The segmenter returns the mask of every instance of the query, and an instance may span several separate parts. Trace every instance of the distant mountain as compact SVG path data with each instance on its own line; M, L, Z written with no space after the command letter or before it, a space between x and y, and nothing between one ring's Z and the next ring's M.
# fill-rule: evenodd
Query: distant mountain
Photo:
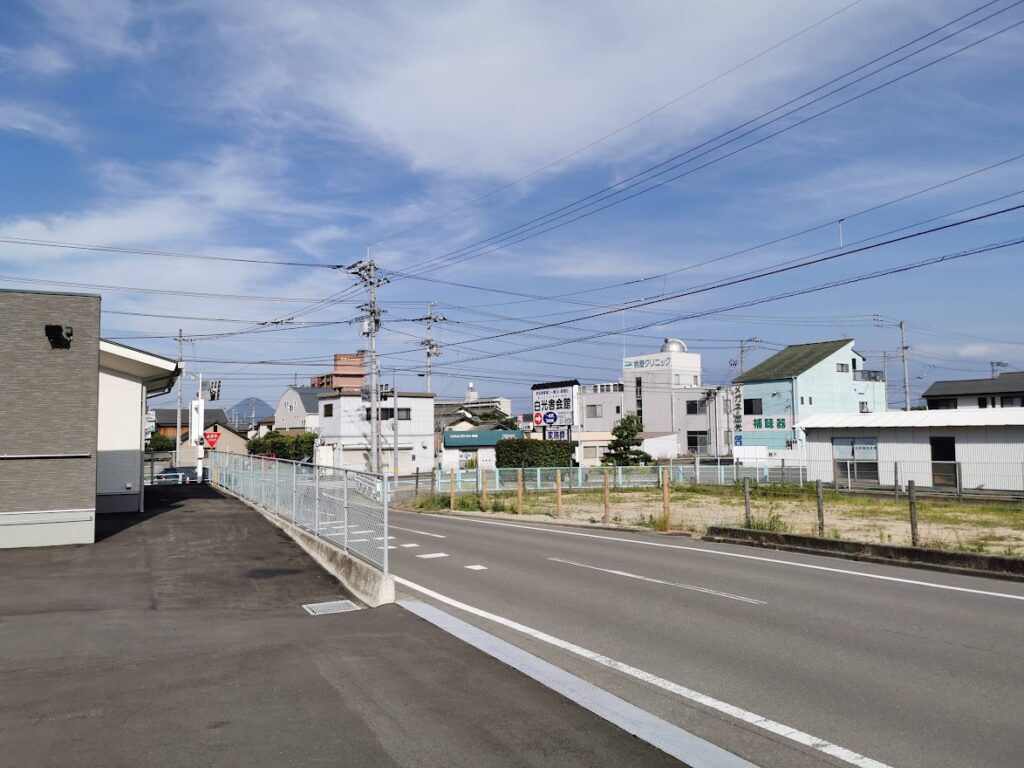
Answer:
M274 415L276 408L260 398L244 398L233 406L224 408L232 425L238 424L249 425L255 411L255 418L258 419Z

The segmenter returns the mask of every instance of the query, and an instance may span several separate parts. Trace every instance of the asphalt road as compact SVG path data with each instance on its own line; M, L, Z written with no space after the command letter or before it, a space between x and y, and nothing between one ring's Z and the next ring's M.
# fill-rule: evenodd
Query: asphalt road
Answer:
M1019 765L1024 751L1024 584L695 541L681 538L391 512L391 563L402 593L444 609L758 765L791 768L826 765L955 767Z

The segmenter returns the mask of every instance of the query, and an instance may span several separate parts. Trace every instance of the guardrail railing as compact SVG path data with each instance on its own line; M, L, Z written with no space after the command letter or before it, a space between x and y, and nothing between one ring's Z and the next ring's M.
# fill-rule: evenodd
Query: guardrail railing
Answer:
M210 482L291 523L388 573L388 488L381 476L359 471L320 466L274 458L209 451L206 456Z

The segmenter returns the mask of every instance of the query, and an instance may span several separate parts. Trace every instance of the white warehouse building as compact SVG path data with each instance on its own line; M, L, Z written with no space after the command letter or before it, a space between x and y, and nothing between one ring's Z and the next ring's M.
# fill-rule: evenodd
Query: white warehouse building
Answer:
M1024 492L1024 407L990 409L902 411L866 414L838 414L810 416L802 424L806 437L808 480L852 486L904 487L912 479L918 488L935 488Z

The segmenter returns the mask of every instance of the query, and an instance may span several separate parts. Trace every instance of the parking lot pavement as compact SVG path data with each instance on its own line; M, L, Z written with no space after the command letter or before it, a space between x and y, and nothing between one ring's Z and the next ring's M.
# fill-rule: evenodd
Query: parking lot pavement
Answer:
M679 765L663 754L397 606L322 616L308 616L301 605L349 597L296 546L256 512L203 486L149 488L145 515L100 517L96 545L0 551L0 767L245 765L250 766L566 766Z

